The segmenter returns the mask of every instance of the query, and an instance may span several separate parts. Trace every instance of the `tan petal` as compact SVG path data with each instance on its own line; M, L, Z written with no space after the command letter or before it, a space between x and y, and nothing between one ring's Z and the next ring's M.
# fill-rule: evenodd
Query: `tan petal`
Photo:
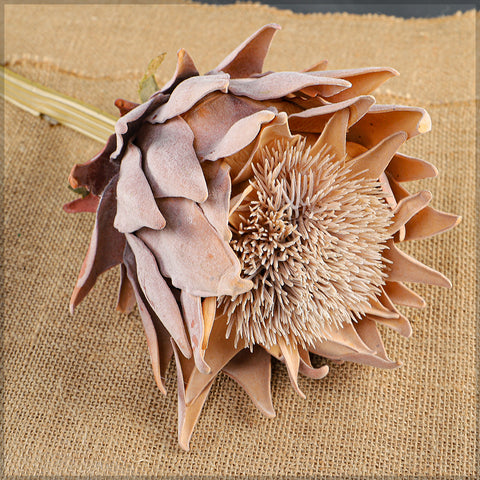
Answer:
M329 101L334 102L340 102L356 96L369 94L386 81L391 78L400 74L395 69L388 67L368 67L364 68L347 70L325 71L321 73L322 75L329 76L336 78L341 78L347 80L351 83L351 87L329 98Z
M383 255L388 261L392 262L389 266L390 269L388 279L391 281L403 281L419 283L423 283L451 288L451 283L444 275L414 259L398 249L392 240L387 240L388 249L384 250Z
M266 108L263 104L244 98L237 97L229 94L214 92L183 115L194 134L194 148L200 158L212 151L221 141L231 127L242 118L247 117Z
M204 323L201 298L191 295L185 291L182 291L181 296L181 301L183 316L188 329L196 367L201 373L209 374L210 370L209 366L204 362L204 351L202 347L202 342L204 335Z
M72 188L85 187L93 194L99 196L114 176L119 172L119 165L110 161L110 156L114 151L116 147L116 139L115 135L111 135L103 149L94 158L87 162L82 164L77 164L73 167L69 177L69 182Z
M370 96L363 96L347 100L343 102L330 104L308 109L302 112L293 114L289 116L289 124L292 131L302 133L322 133L327 123L337 112L348 109L349 115L347 121L349 127L359 121L374 105L375 99Z
M203 300L202 307L202 311L204 322L203 336L202 343L202 349L205 350L207 349L213 325L215 319L216 309L216 297L208 297Z
M196 68L192 59L188 53L183 48L177 51L177 62L176 69L172 78L159 90L163 93L171 93L176 86L188 78L200 75Z
M208 73L214 73L222 71L229 74L233 78L245 78L262 72L264 60L269 48L272 39L276 31L280 29L280 26L272 23L264 26L252 35L227 56L216 68Z
M324 71L326 68L328 64L328 60L323 60L315 64L310 67L303 70L305 72L309 72Z
M139 127L143 124L147 116L158 107L168 101L168 95L156 94L146 102L140 105L127 113L118 120L115 126L116 142L116 150L111 155L111 159L117 161L123 153L129 141L137 131Z
M300 359L299 352L297 347L290 344L288 346L283 338L278 338L278 345L282 353L283 360L287 367L287 369L291 383L295 390L302 398L306 398L305 394L301 391L298 385L298 375L300 363Z
M146 300L138 282L136 265L134 256L128 244L125 249L124 262L128 276L135 294L138 307L145 333L155 381L160 391L166 396L164 379L167 368L173 354L173 350L170 336L161 322Z
M216 160L234 154L251 143L257 136L262 124L269 122L275 118L275 112L268 110L262 110L240 120L231 126L223 138L215 145L211 145L211 151L199 152L199 156L201 160Z
M426 178L435 177L438 175L438 171L434 165L424 160L411 157L403 154L397 153L390 162L387 168L388 173L392 176L392 178L398 182L407 182Z
M421 210L426 207L433 197L429 191L424 190L414 195L411 195L400 200L394 211L393 223L389 226L388 230L392 235L408 222L411 218Z
M385 319L399 318L399 314L395 310L386 308L379 300L377 297L369 299L369 305L364 308L363 311L364 313Z
M130 281L128 278L126 268L122 262L120 273L120 281L117 304L117 311L124 313L130 313L134 308L136 303L135 294L134 290Z
M175 298L158 269L155 258L144 243L133 234L126 234L127 241L134 255L136 265L138 282L145 297L151 307L162 323L173 338L184 355L189 358L192 353L185 330L181 313Z
M404 240L414 240L427 238L442 233L451 229L459 224L461 220L461 217L434 209L433 207L427 206L410 219L405 225L406 231Z
M371 148L385 138L399 131L405 131L409 139L421 133L428 132L431 128L431 118L423 108L395 105L374 105L357 123L349 129L347 140L362 144L368 148Z
M195 426L199 418L201 411L213 384L214 379L212 379L205 389L201 393L194 402L187 406L185 400L185 387L193 362L189 362L190 366L185 368L180 355L174 343L173 347L176 361L177 371L178 397L178 442L180 447L185 451L189 451L189 443Z
M361 358L360 364L364 362L369 365L380 368L396 368L401 366L401 363L394 362L388 358L384 346L382 339L376 326L376 322L366 317L364 317L354 325L357 332L365 344L369 346L372 350L376 352L374 356L370 356L367 358Z
M397 132L388 137L380 142L372 148L351 161L350 166L353 175L359 174L364 171L361 177L371 179L378 179L388 165L393 156L400 146L406 141L407 137L406 132Z
M145 119L152 123L162 123L186 112L199 101L211 92L218 91L227 92L229 81L229 75L225 74L216 74L218 75L192 77L185 80L177 86L170 96L167 102L156 109Z
M303 348L299 348L300 359L299 372L308 377L316 380L324 378L328 374L329 370L328 364L317 368L314 368L311 363L309 351Z
M348 109L344 109L335 113L328 121L322 133L316 142L312 147L310 152L312 156L316 155L326 146L327 146L329 154L335 156L335 158L341 159L346 156L346 144L345 139L348 123L349 113Z
M192 404L216 376L218 373L243 347L239 346L235 348L233 335L226 339L227 324L225 316L216 317L209 341L209 346L205 353L205 361L209 366L211 370L209 374L200 373L197 369L193 370L186 389L185 400L187 405Z
M128 146L122 159L117 187L117 211L113 226L119 231L123 233L128 233L133 232L143 227L146 227L158 230L164 228L165 221L157 206L149 184L142 169L142 156L139 148L130 143Z
M275 413L272 402L271 391L271 362L270 355L262 348L255 345L252 353L248 348L242 350L221 370L236 381L248 394L257 408L266 416L271 418L275 417Z
M140 147L144 161L144 171L155 198L176 197L185 197L199 203L205 201L208 195L207 187L203 173L193 146L193 133L186 122L180 117L176 117L161 125L155 125L145 124L137 136L135 143Z
M142 229L138 232L138 236L144 241L156 257L163 275L172 279L172 283L175 287L188 292L193 295L204 297L226 295L237 295L249 290L252 286L251 282L240 278L240 264L236 256L229 246L210 224L198 205L190 200L182 198L165 198L157 201L161 211L166 219L166 227L161 231Z
M98 207L95 224L88 250L80 271L79 276L70 301L70 312L73 314L74 309L85 297L94 285L99 275L122 262L124 247L125 249L125 237L113 227L113 222L116 212L116 206L115 191L118 178L116 175L106 187L104 191Z
M268 100L281 98L290 93L305 89L305 87L313 86L315 93L321 96L328 96L350 87L350 83L344 80L320 76L299 72L277 72L257 78L239 79L231 80L228 88L230 92L236 95L243 96L256 100Z
M207 183L208 193L208 198L200 206L205 216L209 222L226 242L229 242L232 236L228 223L229 210L230 204L231 182L229 172L229 166L223 161L205 162L202 166L204 175Z
M417 308L423 308L426 306L426 302L420 296L400 282L387 281L383 287L386 293L392 302L398 305L400 305Z
M74 213L85 212L94 213L97 211L100 200L100 197L91 193L82 198L77 199L64 205L63 210L67 213Z

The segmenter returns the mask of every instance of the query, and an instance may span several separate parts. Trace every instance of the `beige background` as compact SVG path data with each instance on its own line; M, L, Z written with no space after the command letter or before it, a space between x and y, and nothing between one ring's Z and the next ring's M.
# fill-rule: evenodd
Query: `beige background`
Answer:
M114 98L136 99L136 86L149 59L163 51L169 52L158 77L165 82L174 71L177 48L186 47L202 72L210 69L257 28L272 21L282 24L265 65L266 69L299 70L328 57L331 68L350 68L371 65L391 65L402 73L379 90L378 102L424 106L432 116L433 132L411 141L402 151L428 159L440 169L439 178L411 185L409 189L429 188L434 195L433 206L463 215L463 222L455 231L403 247L408 252L447 275L454 284L453 290L414 286L429 304L423 311L404 310L413 323L414 336L408 340L383 329L386 347L392 358L405 362L403 368L390 372L357 365L332 366L330 376L318 382L301 377L300 386L307 396L306 401L293 394L283 365L273 364L273 397L277 418L263 419L237 384L223 376L217 380L195 432L190 453L181 452L176 443L176 387L174 365L170 369L166 398L155 387L138 313L123 316L114 312L118 271L107 273L72 318L66 306L89 241L94 216L64 214L61 205L75 197L66 187L71 165L88 160L101 146L64 127L54 127L7 104L5 128L5 324L4 329L5 471L6 475L149 475L276 476L373 476L377 478L415 476L474 478L476 469L475 288L475 12L431 20L403 20L390 17L339 15L301 15L253 5L219 7L190 5L127 6L21 6L5 6L6 60L12 70L115 114Z

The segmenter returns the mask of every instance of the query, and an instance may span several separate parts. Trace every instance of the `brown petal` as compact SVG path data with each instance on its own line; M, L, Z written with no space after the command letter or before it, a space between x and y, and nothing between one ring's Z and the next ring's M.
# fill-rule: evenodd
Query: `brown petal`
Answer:
M159 90L163 93L171 93L180 83L188 78L200 75L196 68L192 59L188 53L184 49L180 49L177 53L177 64L176 69L172 78Z
M110 161L110 156L114 151L116 147L116 139L115 135L111 135L103 149L91 160L82 164L77 164L73 167L69 177L69 182L73 189L82 186L87 187L89 191L95 195L100 195L111 180L119 172L119 166Z
M417 308L423 308L426 306L426 302L420 296L400 282L387 281L383 287L386 293L393 303L400 305Z
M209 341L215 318L216 310L216 297L208 297L203 300L202 306L202 313L204 321L203 337L202 342L202 349L205 350L207 349Z
M216 74L218 75L192 77L185 80L177 86L170 96L169 101L160 106L147 117L147 121L154 123L163 123L170 119L182 114L186 112L200 100L211 92L218 91L227 92L229 81L229 75L225 74Z
M427 238L447 231L456 226L460 223L461 217L434 209L433 207L427 206L410 219L405 225L406 232L404 240L414 240Z
M149 184L142 170L142 156L139 148L130 142L122 159L117 187L117 211L113 226L122 233L131 233L143 227L146 227L158 230L164 228L165 221L157 206Z
M340 102L356 96L370 94L379 86L389 79L400 74L395 69L387 67L368 67L364 68L347 70L323 71L321 75L337 78L341 78L347 80L351 83L351 87L333 96L329 97L329 101L334 102Z
M67 213L74 213L85 212L94 213L97 211L100 200L100 197L91 193L82 198L79 198L71 202L67 203L63 206L63 210Z
M269 48L272 39L276 31L280 29L280 26L272 23L264 26L252 35L227 56L216 68L208 74L222 71L229 74L233 78L245 78L262 72L264 60Z
M314 86L315 93L321 96L329 96L351 86L348 81L299 72L276 72L259 78L239 79L232 79L228 88L230 92L236 95L243 96L256 100L267 100L276 99L284 97L290 93L305 89L305 87Z
M192 353L185 330L182 317L177 303L173 295L158 269L155 258L142 241L133 234L126 234L128 244L134 254L137 272L138 282L145 297L151 307L180 349L183 355L189 358Z
M193 363L191 360L185 369L185 361L177 350L176 345L172 342L175 355L177 370L178 396L178 439L179 445L184 451L189 451L189 443L195 426L199 418L201 411L213 384L213 378L196 400L188 406L185 401L185 386L188 380L189 370L191 370Z
M257 136L262 124L272 121L275 117L275 112L268 110L262 110L240 120L231 126L223 138L216 144L211 146L211 151L200 152L200 156L201 160L216 160L234 154L251 143Z
M163 274L171 279L174 286L193 295L204 297L226 295L236 295L248 291L252 286L251 282L240 278L240 264L236 256L229 246L210 224L204 215L199 206L190 200L182 198L165 198L157 201L161 211L166 219L166 227L160 231L141 229L137 235L146 243L155 256Z
M200 203L206 200L208 192L204 176L193 146L193 133L186 122L180 117L176 117L163 124L157 125L145 124L138 134L135 143L140 147L144 161L143 166L145 173L155 198L176 197L184 197Z
M335 113L344 110L348 108L349 115L348 120L348 127L359 121L372 107L375 101L374 97L368 96L363 96L347 100L343 102L325 105L309 109L299 113L293 114L289 116L289 124L292 131L303 133L322 133L327 123Z
M269 354L262 348L257 345L255 345L252 353L249 349L242 349L222 370L222 371L236 381L248 394L257 408L266 416L271 418L275 417L275 413L272 402L271 391L271 359Z
M310 151L312 157L316 155L326 146L329 148L328 153L336 157L334 159L343 159L346 155L346 141L345 141L349 115L348 109L344 109L335 113L328 121L322 133L316 142L312 147Z
M303 348L299 348L300 359L299 372L308 377L314 379L321 379L325 377L328 373L329 369L328 365L324 365L318 368L314 368L311 363L309 351Z
M121 155L124 151L129 141L137 131L148 115L158 107L168 101L168 95L156 94L146 102L140 105L127 113L118 120L115 126L116 138L116 150L111 155L111 159L118 161Z
M348 133L348 140L359 143L369 148L379 143L380 141L396 132L403 131L407 133L407 138L411 138L421 133L428 132L431 128L431 118L423 108L395 105L374 105L356 124L351 127Z
M117 306L116 310L125 313L130 313L134 308L136 303L135 294L134 290L130 281L128 278L126 268L122 262L120 273L120 282L118 295Z
M438 171L434 165L424 160L411 157L403 154L397 153L390 162L387 168L388 173L392 176L392 178L398 182L407 182L426 178L435 177L438 175Z
M298 374L300 363L300 359L299 352L297 346L293 346L292 344L287 345L283 338L278 338L278 345L282 353L283 359L287 367L287 369L291 383L295 390L301 398L306 398L305 394L301 391L298 385Z
M220 161L215 162L205 162L202 166L208 189L208 198L200 206L205 216L209 222L226 242L229 242L232 236L228 223L229 209L230 205L231 183L229 172L230 169L226 162Z
M130 102L130 101L119 98L115 100L114 104L119 110L120 116L123 116L135 108L139 105L138 103Z
M113 227L113 222L116 212L116 206L115 191L118 178L116 175L106 187L104 191L98 207L95 225L88 250L80 271L79 276L70 301L70 310L72 314L75 308L85 297L94 285L99 275L122 262L124 247L125 249L125 237Z
M197 369L193 370L186 389L185 401L187 405L191 405L216 376L220 370L224 368L225 366L242 348L241 346L235 347L233 335L226 339L227 324L225 316L218 316L215 320L209 341L209 346L205 353L205 362L209 365L211 370L209 374L200 373Z
M202 342L204 335L204 324L202 308L202 302L200 297L193 296L185 291L181 291L181 301L183 316L188 329L196 368L202 373L208 374L210 371L210 367L204 362L204 350L202 347Z
M378 179L388 165L393 156L400 146L406 141L407 137L406 132L397 132L388 137L380 142L372 148L361 155L353 159L350 163L350 167L353 175L359 174L365 172L361 175L363 178L374 179Z
M392 262L389 266L390 269L388 279L391 281L403 281L419 283L423 283L451 288L451 283L444 275L414 259L398 249L391 239L387 241L388 249L384 250L383 255L388 261Z
M310 67L303 70L305 72L309 72L324 71L326 68L328 64L328 60L324 60L315 64Z
M127 243L124 255L124 262L129 280L134 291L146 337L151 361L154 378L158 388L166 396L166 391L164 381L166 370L173 354L173 350L170 336L160 320L150 306L144 295L138 282L136 262L133 253Z

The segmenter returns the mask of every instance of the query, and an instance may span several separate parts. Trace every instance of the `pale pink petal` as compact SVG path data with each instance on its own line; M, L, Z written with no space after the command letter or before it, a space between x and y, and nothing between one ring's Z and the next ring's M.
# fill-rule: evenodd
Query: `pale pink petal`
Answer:
M141 149L143 160L143 168L155 198L174 197L185 197L199 203L203 202L207 198L208 192L204 176L193 146L193 133L186 122L178 116L160 125L145 124L134 141Z
M234 154L251 143L257 136L262 125L271 121L275 118L275 112L268 110L262 110L240 120L231 126L223 138L216 144L210 146L212 150L198 153L201 160L215 160L229 156Z
M198 205L190 200L181 198L176 199L168 198L157 201L161 211L166 219L166 227L160 231L145 229L139 230L138 235L148 246L155 256L164 276L171 278L174 286L193 295L204 297L227 295L237 295L249 290L252 286L251 282L240 278L240 264L236 256L229 246L210 224Z
M245 78L262 72L264 60L269 48L272 39L276 31L280 29L280 26L272 23L264 26L252 35L240 45L232 52L213 70L209 74L222 71L229 74L233 78Z
M182 48L177 53L177 65L173 77L159 90L163 93L171 93L176 86L188 78L200 75L196 68L192 59L188 53Z
M181 291L181 303L183 315L188 330L196 368L202 373L208 374L211 370L204 360L204 351L202 348L202 342L204 335L204 324L201 297L192 296L185 291Z
M140 285L138 281L136 263L133 253L128 245L125 247L124 260L124 264L134 292L145 333L155 381L160 391L166 396L165 382L164 381L166 370L173 354L173 350L170 336L160 320L150 306L143 293Z
M122 159L117 187L117 211L114 223L115 228L123 233L128 233L133 232L143 227L155 229L162 229L165 225L165 221L156 204L152 191L143 171L142 166L142 156L139 148L131 143L128 146Z
M310 86L315 86L315 92L321 96L327 96L345 89L349 87L350 83L344 80L318 76L300 72L276 72L259 78L235 79L231 80L228 88L229 92L240 96L244 96L256 100L267 100L276 99L284 97L290 93L298 91Z
M396 232L403 226L415 215L421 210L426 207L433 197L430 192L425 190L413 195L404 198L399 201L394 211L393 223L387 228L392 235Z
M235 380L248 394L257 408L266 416L271 418L275 417L271 394L271 359L269 354L262 348L257 345L255 345L252 353L248 348L242 350L221 370L226 374Z
M169 99L169 95L155 94L146 102L131 110L119 119L115 125L116 141L116 150L111 154L111 159L117 161L123 153L129 141L134 135L145 120L148 115L158 107L163 104Z
M209 222L226 242L230 241L232 235L228 223L230 205L231 183L229 172L230 169L227 163L223 161L205 162L202 166L208 189L208 199L199 206Z
M147 116L147 121L154 123L163 123L170 119L182 114L188 111L199 101L210 93L217 91L227 92L229 81L229 75L225 74L219 74L217 75L192 77L185 80L177 86L166 103L160 106Z
M412 307L417 308L423 308L426 306L426 302L420 296L400 282L387 281L383 287L387 295L394 304Z
M72 169L69 178L69 183L74 189L82 186L88 188L89 191L95 195L100 195L111 180L119 171L119 165L110 161L110 156L114 151L116 147L116 139L115 135L111 135L101 152L88 162L81 164L76 164Z
M303 348L299 348L300 359L299 372L304 375L316 380L324 378L328 374L329 370L328 365L324 365L320 367L316 368L312 366L310 358L310 354L307 350Z
M427 112L422 108L397 105L373 105L367 113L356 123L349 130L347 139L370 148L379 143L380 141L396 132L403 131L411 138L421 133L428 132L431 128L431 119Z
M442 233L451 229L459 224L461 220L461 217L434 209L433 207L427 206L419 212L405 224L406 233L405 234L405 240L414 240L427 238Z
M138 282L146 299L162 323L173 338L184 355L188 358L191 356L191 350L185 330L181 313L175 298L169 288L158 269L155 258L142 241L133 234L126 234L127 241L134 255L136 265Z
M261 111L265 110L265 106L261 103L227 94L219 93L213 93L208 98L201 102L183 115L194 134L194 147L199 158L202 158L214 149L222 140L232 126L240 120Z
M70 301L70 310L72 314L75 308L85 297L94 285L99 275L122 262L124 247L125 249L125 237L113 227L113 222L116 212L116 203L115 192L118 177L116 175L106 187L104 191L98 207L95 224L90 243L87 253L82 265L79 276Z

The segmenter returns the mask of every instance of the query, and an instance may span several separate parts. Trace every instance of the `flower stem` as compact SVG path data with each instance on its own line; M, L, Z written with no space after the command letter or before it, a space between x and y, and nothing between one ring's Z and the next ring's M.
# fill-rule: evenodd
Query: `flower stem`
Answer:
M0 65L0 75L4 83L4 88L0 95L13 104L34 115L44 117L52 123L60 123L73 129L95 140L104 143L113 132L117 118L94 107L50 89L17 74Z

